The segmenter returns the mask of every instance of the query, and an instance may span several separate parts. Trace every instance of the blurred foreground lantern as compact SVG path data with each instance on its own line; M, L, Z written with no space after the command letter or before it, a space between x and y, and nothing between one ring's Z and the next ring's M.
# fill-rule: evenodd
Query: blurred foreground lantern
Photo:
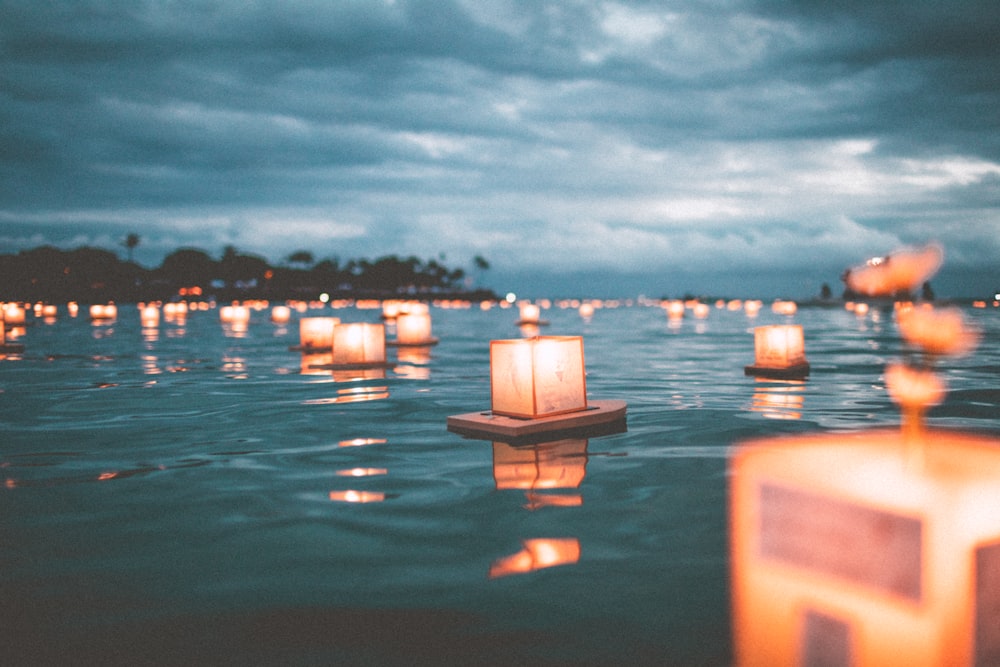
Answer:
M883 257L875 257L867 260L864 264L850 268L844 272L842 279L849 290L869 296L891 296L897 293L907 293L913 291L938 271L943 259L943 249L938 245L933 243L919 248L906 248L895 251Z
M299 319L300 341L300 349L307 351L332 350L334 338L334 326L339 323L339 319L334 317L308 317Z
M731 459L731 546L733 621L736 664L772 667L780 665L997 665L1000 644L1000 440L936 430L914 433L895 430L848 434L827 434L750 442L736 450Z
M437 344L438 340L431 335L432 327L431 316L428 310L417 309L413 312L400 313L396 318L396 329L397 333L396 340L391 344L405 346L428 346Z
M755 364L745 367L745 374L766 377L789 378L800 378L809 374L810 366L805 357L803 329L801 325L768 325L754 328Z
M448 418L449 428L459 431L481 432L515 437L556 430L595 425L624 419L626 407L624 401L607 401L587 403L583 340L581 336L538 336L528 339L493 340L490 344L491 413L472 413Z
M358 322L351 323L339 323L334 326L333 339L333 366L377 367L386 365L385 344L385 328L383 324L377 324Z

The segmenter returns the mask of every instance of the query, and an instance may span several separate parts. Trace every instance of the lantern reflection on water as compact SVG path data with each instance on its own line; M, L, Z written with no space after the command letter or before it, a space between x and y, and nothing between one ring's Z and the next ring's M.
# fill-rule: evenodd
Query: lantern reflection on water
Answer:
M573 564L579 561L581 550L579 540L575 538L536 538L522 541L522 549L514 554L499 559L492 564L489 571L489 578L496 578L516 574L528 573L539 569L562 565Z
M588 439L571 438L531 445L517 446L502 442L493 442L493 474L497 490L521 489L527 492L528 509L552 506L577 506L582 504L582 496L578 494L560 495L549 493L536 493L541 490L566 489L577 489L586 477Z
M761 413L764 417L772 419L800 419L804 401L804 394L805 382L801 380L791 380L770 379L763 381L758 380L755 385L750 408L754 412Z
M731 461L731 521L732 585L735 647L738 665L805 665L817 651L830 651L844 659L829 664L880 665L956 665L993 664L1000 651L1000 479L1000 441L952 432L931 430L917 434L892 431L846 434L826 434L751 442L737 450Z
M800 378L809 374L810 366L805 357L803 329L801 325L771 325L754 327L755 364L745 367L745 374L766 377L789 378Z

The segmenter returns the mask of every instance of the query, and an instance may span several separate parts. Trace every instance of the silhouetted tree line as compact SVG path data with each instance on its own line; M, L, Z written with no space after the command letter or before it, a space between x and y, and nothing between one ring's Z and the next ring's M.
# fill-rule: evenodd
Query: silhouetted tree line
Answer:
M437 261L391 255L373 259L353 259L341 265L337 259L325 259L315 263L309 251L299 251L289 256L283 265L273 266L259 256L241 253L229 246L218 260L197 248L181 248L167 255L159 267L147 269L131 261L131 251L138 243L138 237L130 238L126 244L130 260L122 261L111 251L89 247L66 250L45 246L0 256L0 300L64 302L72 300L87 303L113 301L126 302L176 299L183 288L200 287L203 297L224 300L256 298L277 299L312 299L325 292L333 297L458 296L469 298L497 298L493 291L467 288L465 269L447 267ZM489 263L478 255L474 261L477 270L489 269Z

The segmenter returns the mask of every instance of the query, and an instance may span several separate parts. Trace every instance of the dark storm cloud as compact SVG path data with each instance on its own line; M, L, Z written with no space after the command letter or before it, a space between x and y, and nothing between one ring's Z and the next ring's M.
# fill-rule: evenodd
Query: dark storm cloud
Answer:
M11 249L49 243L113 243L135 230L143 240L135 256L154 262L181 243L216 250L229 244L278 259L301 246L340 256L397 253L463 258L484 253L497 267L605 268L653 274L667 267L693 272L708 264L738 272L807 268L822 263L828 271L904 244L938 238L952 260L996 274L1000 164L998 35L1000 12L994 2L706 2L358 1L346 2L7 2L0 13L0 240Z

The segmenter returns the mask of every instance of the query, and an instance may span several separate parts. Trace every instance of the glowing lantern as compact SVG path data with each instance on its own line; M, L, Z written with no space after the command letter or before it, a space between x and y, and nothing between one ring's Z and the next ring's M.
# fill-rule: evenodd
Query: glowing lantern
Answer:
M737 665L967 665L994 664L1000 644L997 616L1000 583L1000 440L944 431L902 432L896 430L849 434L831 434L756 441L739 448L731 459L731 552L734 643Z
M25 325L26 315L25 308L19 304L13 303L6 303L3 308L3 319L6 327L14 327Z
M160 309L154 305L144 305L140 311L140 316L141 326L144 328L154 328L158 327L160 320Z
M300 347L304 350L332 350L334 338L334 326L340 322L339 318L329 317L308 317L299 319L300 341Z
M91 320L96 321L104 321L116 319L117 315L117 307L113 304L92 304L89 309L89 315Z
M890 296L899 292L910 292L930 278L939 268L943 260L943 250L938 244L930 244L921 248L906 248L898 250L886 256L871 258L861 265L850 268L845 273L843 279L848 288L852 291L870 296Z
M490 346L492 413L501 415L531 418L587 410L585 373L582 336L545 336L522 340L493 340Z
M400 313L396 318L396 327L397 335L394 345L407 345L426 346L436 344L438 341L432 337L431 332L432 326L430 313L426 311L422 312L415 312Z
M698 319L706 319L710 312L710 308L708 304L702 303L696 303L693 308L693 312L694 316Z
M772 312L776 314L789 316L794 315L797 311L797 305L794 301L782 300L775 300L771 305Z
M785 378L809 375L810 367L805 357L803 329L801 325L768 325L754 328L755 354L755 363L745 368L745 373L749 375Z
M579 305L578 312L581 318L585 320L590 320L593 316L595 311L595 307L592 303L586 302Z
M385 328L383 324L376 324L357 322L343 324L339 323L335 325L333 333L333 366L374 366L385 365Z
M283 305L279 305L272 308L270 318L273 323L278 324L286 324L290 321L291 313L291 307Z
M685 314L685 306L683 301L679 300L670 300L665 306L665 308L668 318L672 320L682 319Z
M224 324L232 326L235 328L244 328L250 322L250 307L243 305L234 304L225 306L220 309L220 321Z
M540 321L540 308L537 304L533 304L528 302L519 303L519 319L518 323L529 324L538 324Z

